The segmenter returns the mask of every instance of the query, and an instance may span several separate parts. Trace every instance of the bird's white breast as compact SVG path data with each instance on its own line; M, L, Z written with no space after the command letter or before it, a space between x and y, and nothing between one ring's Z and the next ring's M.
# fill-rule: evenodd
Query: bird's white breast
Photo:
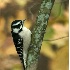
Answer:
M31 31L27 28L24 26L23 25L23 30L18 34L23 38L23 42L24 46L23 44L25 50L27 50L27 49L29 46L31 39Z

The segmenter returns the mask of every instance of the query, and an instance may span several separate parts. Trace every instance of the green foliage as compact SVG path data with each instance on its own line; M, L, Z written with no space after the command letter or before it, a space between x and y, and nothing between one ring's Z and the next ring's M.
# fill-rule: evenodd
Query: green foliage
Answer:
M60 2L55 2L53 7L51 11L51 12L53 15L55 19L57 19L61 17L63 17L63 4Z
M51 27L47 27L46 32L45 30L46 34L45 32L43 40L47 40L52 38L55 32L53 28Z

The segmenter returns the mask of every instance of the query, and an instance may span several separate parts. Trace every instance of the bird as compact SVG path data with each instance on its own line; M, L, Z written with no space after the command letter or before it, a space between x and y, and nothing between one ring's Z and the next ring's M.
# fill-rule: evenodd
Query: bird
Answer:
M32 34L30 30L25 26L24 27L24 23L26 20L27 19L23 20L14 20L11 24L11 32L13 40L17 53L18 54L22 64L23 64L24 68L24 70L25 70L26 66L26 62L27 58L28 50L31 40L31 34Z

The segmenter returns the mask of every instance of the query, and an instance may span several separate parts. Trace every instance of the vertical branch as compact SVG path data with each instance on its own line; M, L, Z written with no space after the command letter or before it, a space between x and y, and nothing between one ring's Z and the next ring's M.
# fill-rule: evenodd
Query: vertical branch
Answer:
M32 40L29 48L27 62L27 66L26 70L36 70L38 62L39 54L40 56L40 51L43 39L44 35L47 25L50 14L50 12L53 6L54 2L54 0L43 0L41 4L39 12L37 18L35 26L32 32Z

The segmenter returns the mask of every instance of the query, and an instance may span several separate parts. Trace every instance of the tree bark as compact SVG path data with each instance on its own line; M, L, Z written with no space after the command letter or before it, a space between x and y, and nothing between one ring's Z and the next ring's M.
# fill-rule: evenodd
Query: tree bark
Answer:
M27 64L27 66L25 70L37 70L38 59L40 54L40 51L43 39L44 35L48 22L48 21L51 11L52 8L54 3L54 0L42 0L42 1L39 11L36 22L34 28L32 32L32 35L31 40L32 38L30 46L28 50Z

